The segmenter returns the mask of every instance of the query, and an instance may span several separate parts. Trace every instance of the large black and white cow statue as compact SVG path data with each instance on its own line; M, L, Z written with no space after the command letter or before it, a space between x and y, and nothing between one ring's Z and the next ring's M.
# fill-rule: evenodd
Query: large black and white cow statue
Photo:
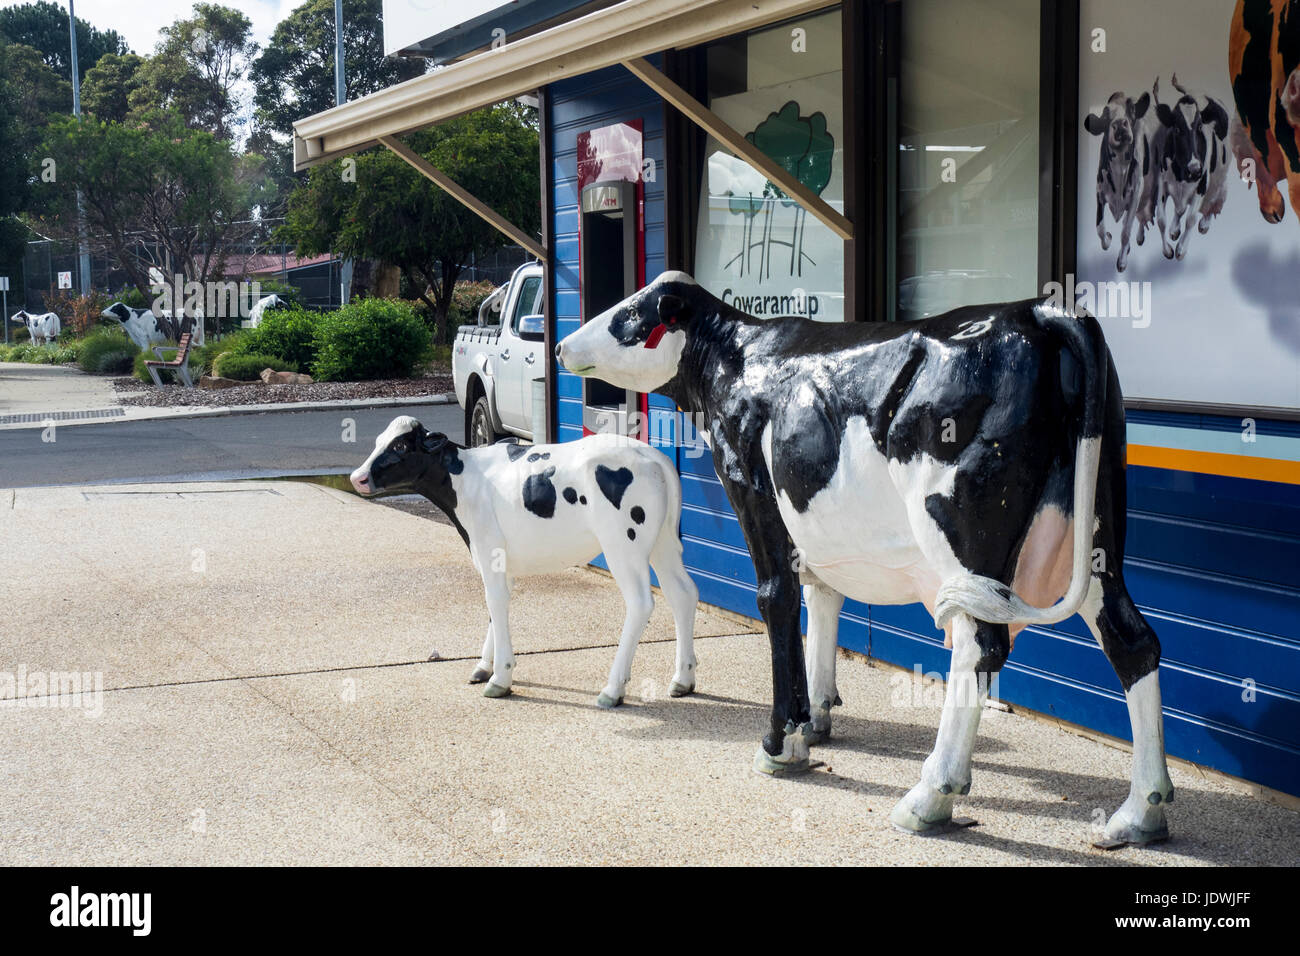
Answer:
M685 569L677 531L681 509L681 486L674 466L661 452L632 439L601 435L557 445L495 444L467 450L440 434L427 432L416 419L405 416L396 418L377 439L373 453L350 477L354 488L362 495L414 492L423 495L446 513L465 541L484 585L489 614L488 633L470 683L486 682L485 697L503 697L510 693L515 663L509 628L510 594L514 577L585 564L603 552L627 608L618 649L608 680L596 702L603 708L622 704L635 650L654 607L649 578L652 566L673 613L676 631L676 667L669 694L678 698L694 691L696 662L693 647L693 627L698 591Z
M175 319L168 315L159 316L150 310L131 307L117 301L101 313L101 317L118 321L129 338L142 350L169 341L177 341L183 333L195 334L200 317L192 315Z
M890 820L911 832L935 831L951 824L954 801L970 788L972 749L989 680L1006 661L1014 634L1030 624L1047 625L1080 612L1117 672L1127 698L1135 738L1131 793L1098 838L1103 845L1153 842L1167 836L1165 806L1174 795L1165 762L1158 676L1159 642L1126 591L1122 571L1125 525L1125 427L1121 392L1097 321L1036 301L968 307L914 323L822 324L799 318L754 319L721 302L683 273L669 272L562 340L556 354L567 369L640 391L660 391L703 420L715 465L746 537L757 573L758 605L770 633L774 695L771 726L755 759L755 769L778 774L808 768L808 747L830 732L838 617L844 596L876 604L924 603L952 645L952 670L935 748L923 765L920 781L894 809ZM801 572L809 617L807 671L799 633Z
M59 317L53 312L38 314L29 313L24 310L20 310L11 317L14 322L22 324L29 331L30 341L34 344L42 344L53 343L61 332L61 323Z

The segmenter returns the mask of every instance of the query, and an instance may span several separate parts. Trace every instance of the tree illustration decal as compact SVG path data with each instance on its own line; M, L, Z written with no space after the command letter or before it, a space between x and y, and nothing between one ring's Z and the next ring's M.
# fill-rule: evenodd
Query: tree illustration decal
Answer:
M828 130L826 117L820 110L804 117L797 101L792 100L771 114L745 137L815 194L821 195L831 180L835 142ZM742 250L727 264L729 268L739 260L741 276L752 267L752 254L755 249L760 251L758 271L760 280L771 275L772 245L790 248L790 276L801 275L803 261L816 262L802 252L803 236L807 211L801 208L797 210L789 242L774 237L772 219L775 204L798 206L771 180L765 182L761 196L752 193L742 196L728 193L728 211L746 218ZM766 207L761 239L753 240L753 232L757 215Z

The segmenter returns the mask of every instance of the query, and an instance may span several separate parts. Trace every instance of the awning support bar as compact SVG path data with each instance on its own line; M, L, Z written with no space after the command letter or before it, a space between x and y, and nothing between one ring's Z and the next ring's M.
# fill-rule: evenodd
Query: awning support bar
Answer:
M639 57L624 61L625 66L665 100L761 173L843 239L853 239L853 226L851 222L726 123L645 59Z
M547 262L547 250L535 239L527 235L484 203L468 192L394 136L378 136L378 141L424 176L433 182L504 235L542 261Z

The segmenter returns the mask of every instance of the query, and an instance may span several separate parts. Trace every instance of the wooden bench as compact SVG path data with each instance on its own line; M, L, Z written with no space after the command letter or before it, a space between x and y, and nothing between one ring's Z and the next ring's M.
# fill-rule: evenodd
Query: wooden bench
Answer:
M162 387L162 382L158 373L158 368L172 369L181 379L186 387L193 388L194 384L190 375L188 365L188 354L190 347L191 333L181 334L178 345L172 346L154 346L153 351L157 356L157 360L146 360L145 365L155 385ZM176 357L171 360L163 360L163 351L177 351Z

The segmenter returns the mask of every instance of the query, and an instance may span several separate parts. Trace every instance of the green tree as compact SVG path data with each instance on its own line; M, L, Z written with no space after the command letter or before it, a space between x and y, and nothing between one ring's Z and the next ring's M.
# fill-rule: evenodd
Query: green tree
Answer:
M181 115L189 126L210 131L223 140L232 138L232 125L241 106L236 86L244 78L257 51L257 45L251 39L251 21L244 13L213 3L196 3L191 18L178 20L163 29L156 52L140 67L138 87L129 93L128 100L132 110L167 109Z
M26 157L24 167L31 176L35 174L31 169L32 153L38 145L45 125L51 115L70 114L72 109L71 85L45 63L39 51L24 44L0 44L0 72L8 81L18 137Z
M420 296L435 314L437 342L444 336L455 283L471 256L508 244L509 240L386 149L356 156L355 183L344 176L342 161L315 168L290 198L286 221L278 235L295 244L300 254L311 255L332 251L356 258L372 258L399 267L411 283L424 290ZM482 109L412 135L408 142L414 150L529 235L540 229L538 139L533 112L509 103Z
M335 106L334 64L335 35L333 0L306 0L277 25L270 40L253 65L249 76L254 86L254 121L250 145L269 158L272 174L285 197L295 185L290 144L293 122ZM345 85L346 96L349 101L419 75L425 70L423 61L383 56L382 0L343 0Z
M42 0L38 2L0 9L0 36L14 43L27 45L39 51L45 63L67 82L71 82L68 16L65 5ZM115 30L100 31L79 17L76 21L79 73L83 76L106 53L122 54L130 51L125 41Z
M27 228L13 215L24 207L28 193L27 156L16 110L19 100L6 77L7 73L0 68L0 275L9 276L16 291L21 273L21 263L27 237ZM9 296L11 309L19 301L14 294Z
M75 190L80 185L85 199L85 214L93 248L112 257L127 273L133 286L150 298L148 268L155 267L168 277L178 274L188 281L204 282L222 273L225 249L251 229L252 202L262 184L264 160L259 155L235 153L230 144L207 131L188 128L181 116L160 112L128 124L62 117L51 122L42 149L57 160L59 173L56 183L36 183L33 205L39 204L49 232L71 237L75 229Z
M110 54L103 55L96 65L86 72L81 91L81 103L84 112L101 120L119 122L125 121L130 112L129 97L144 84L144 79L141 73L146 59L133 53L119 54Z

